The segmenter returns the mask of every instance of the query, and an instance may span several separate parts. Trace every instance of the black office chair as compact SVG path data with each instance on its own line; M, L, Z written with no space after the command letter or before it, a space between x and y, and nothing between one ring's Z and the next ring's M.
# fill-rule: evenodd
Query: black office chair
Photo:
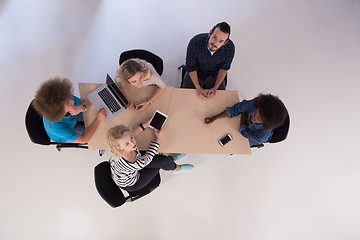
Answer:
M185 74L187 69L186 70L186 65L182 64L184 65L182 65L178 67L179 71L181 68L182 73L181 71L181 79L180 88L182 88ZM224 79L225 89L227 85L227 74Z
M97 165L94 170L94 175L96 188L101 197L112 207L114 208L118 207L122 205L126 202L131 202L136 200L148 194L158 187L161 180L159 172L156 176L148 185L141 189L137 191L133 192L127 192L128 196L125 197L123 191L126 192L125 190L121 190L115 183L111 177L111 173L109 161L104 161Z
M44 128L42 116L38 114L38 113L35 109L32 104L33 100L30 104L26 113L25 119L25 123L28 134L31 141L36 144L45 145L56 145L56 149L59 151L63 148L79 148L88 149L88 148L87 144L71 143L60 143L51 141Z
M283 124L277 128L275 128L273 134L269 140L268 139L268 143L277 143L285 140L287 137L289 130L290 123L290 119L289 114L288 114L286 119ZM260 148L264 147L264 144L257 144L259 145L254 145L250 147L252 148Z
M159 75L161 76L163 72L163 60L158 56L146 50L139 49L135 49L133 50L129 50L121 53L119 59L119 65L120 65L125 61L132 58L137 58L145 60L153 65L153 66Z

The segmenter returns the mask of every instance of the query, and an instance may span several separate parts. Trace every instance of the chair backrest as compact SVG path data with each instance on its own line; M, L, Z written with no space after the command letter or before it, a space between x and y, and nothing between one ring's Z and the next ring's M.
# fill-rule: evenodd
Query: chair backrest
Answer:
M275 143L280 142L286 139L289 131L290 122L290 118L288 113L286 120L280 127L274 129L274 132L270 140L269 139L269 143Z
M108 161L104 161L96 166L94 170L94 175L96 188L101 197L112 207L114 208L118 207L122 205L128 201L132 202L148 194L158 187L161 181L159 172L151 181L151 182L144 187L136 191L132 192L126 192L129 194L126 198L123 192L126 190L121 190L115 183L111 177L110 163Z
M44 128L42 117L35 109L32 104L33 100L29 105L25 118L25 123L28 134L32 142L37 144L46 145L50 145L50 139L46 132Z
M139 49L135 49L133 50L129 50L121 53L120 56L119 61L119 65L120 65L125 61L131 58L139 58L145 60L153 65L153 66L159 75L161 76L163 72L163 60L158 56L146 50Z
M123 205L126 201L126 199L122 191L114 182L111 177L110 163L108 161L104 161L97 165L94 170L94 175L96 188L101 197L112 207L114 208Z

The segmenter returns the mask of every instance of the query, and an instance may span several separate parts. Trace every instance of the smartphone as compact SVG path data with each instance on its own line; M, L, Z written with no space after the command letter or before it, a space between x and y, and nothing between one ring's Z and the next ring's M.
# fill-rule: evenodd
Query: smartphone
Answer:
M154 128L158 131L160 131L168 117L167 115L157 110L156 111L150 123L150 128Z
M232 138L230 134L227 134L227 135L218 141L221 146L223 146L227 143L232 140Z

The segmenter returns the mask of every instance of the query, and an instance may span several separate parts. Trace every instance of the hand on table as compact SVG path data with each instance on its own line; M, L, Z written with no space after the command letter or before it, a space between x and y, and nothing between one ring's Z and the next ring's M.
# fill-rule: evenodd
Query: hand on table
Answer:
M201 99L205 99L208 98L208 94L207 93L203 88L199 87L197 88L196 89L196 93Z
M147 101L145 102L143 102L139 104L134 104L135 107L135 111L141 111L145 109L149 104L149 102Z
M207 124L207 125L212 123L215 119L214 117L208 117L210 118L205 118L205 124Z
M216 90L216 88L211 88L207 93L207 97L210 98L214 97L216 93L217 88Z

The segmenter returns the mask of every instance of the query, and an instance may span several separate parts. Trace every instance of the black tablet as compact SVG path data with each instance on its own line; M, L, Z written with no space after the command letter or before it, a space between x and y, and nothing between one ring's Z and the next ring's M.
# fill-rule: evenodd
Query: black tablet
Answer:
M150 128L154 128L159 131L161 131L160 130L164 124L168 117L167 115L157 110L156 111L150 123Z

